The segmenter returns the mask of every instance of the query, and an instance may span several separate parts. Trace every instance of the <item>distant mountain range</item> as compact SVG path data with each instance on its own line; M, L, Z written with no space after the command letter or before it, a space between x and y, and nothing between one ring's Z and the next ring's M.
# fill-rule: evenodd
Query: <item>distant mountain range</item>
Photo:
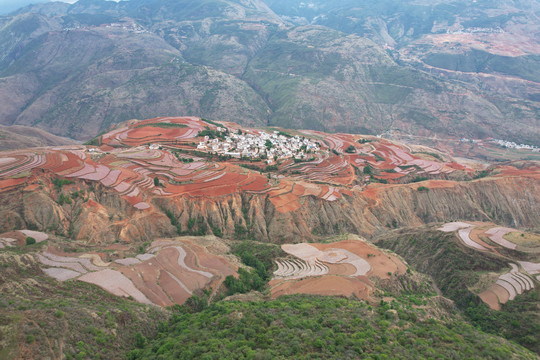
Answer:
M367 1L213 0L195 2L186 0L133 0L118 3L100 0L81 0L72 5L58 2L30 5L0 19L0 124L38 127L57 135L86 140L124 120L164 116L191 115L258 126L278 126L319 130L379 134L389 131L429 136L481 138L488 137L540 145L540 63L539 22L540 5L537 1L481 0L475 1Z

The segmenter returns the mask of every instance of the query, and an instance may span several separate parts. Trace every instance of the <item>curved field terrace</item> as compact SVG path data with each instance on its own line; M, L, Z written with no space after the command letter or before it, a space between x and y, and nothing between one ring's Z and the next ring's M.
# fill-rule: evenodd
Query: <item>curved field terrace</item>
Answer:
M358 298L369 299L375 287L373 279L388 279L395 275L404 274L407 268L401 260L394 256L384 252L362 240L355 238L350 239L327 244L314 243L284 244L282 248L290 257L276 260L277 268L270 283L272 297L288 294L306 294L354 296Z
M443 160L437 154L413 153L409 147L380 138L348 134L328 134L312 131L245 129L234 123L208 121L194 117L165 117L140 121L131 119L90 142L98 146L76 145L4 152L0 152L0 192L12 190L20 186L30 187L37 186L36 179L46 174L53 178L94 183L117 193L138 211L151 210L153 197L171 197L212 198L228 196L238 193L266 194L278 212L286 213L300 209L303 197L313 196L331 202L357 191L369 190L372 182L401 183L432 179L444 179L454 176L470 176L475 170L467 165ZM428 186L438 186L429 182ZM505 165L504 172L510 167Z
M138 302L163 306L183 303L198 289L212 288L217 289L228 275L236 275L237 266L233 264L225 258L208 252L205 248L194 244L187 239L163 240L154 241L144 254L139 254L133 257L124 258L111 262L105 262L100 254L95 253L73 254L66 254L51 246L37 255L45 273L59 281L74 279L94 284L117 296L133 297Z
M519 233L524 235L519 237L524 239L526 234L515 229L497 226L491 223L473 222L455 222L445 224L437 230L448 232L457 232L457 237L463 245L471 248L477 251L486 252L508 259L513 253L507 251L519 252L529 254L528 256L534 256L539 253L537 247L529 247L517 244L507 240L504 236L511 233ZM503 269L501 274L497 277L482 291L477 295L489 306L495 310L500 310L501 305L515 299L516 296L535 288L534 277L540 274L540 263L516 260L524 256L515 254L516 263L509 262L510 271ZM532 235L527 234L529 238Z

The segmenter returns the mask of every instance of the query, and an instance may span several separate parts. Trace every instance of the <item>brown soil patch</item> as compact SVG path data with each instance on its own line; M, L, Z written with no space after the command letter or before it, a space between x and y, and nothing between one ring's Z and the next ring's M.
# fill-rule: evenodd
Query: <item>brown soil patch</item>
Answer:
M335 264L325 263L327 262L323 263L329 268L329 275L343 275L348 276L352 275L357 271L356 267L351 264L346 263L340 264Z
M18 231L9 231L11 232L7 232L0 235L1 238L9 238L17 240L16 244L21 246L25 245L25 243L26 235Z
M166 271L161 271L159 280L161 286L164 290L170 297L174 303L183 304L191 295L191 293L187 291Z
M485 237L484 231L487 229L479 227L474 227L471 231L469 235L470 239L476 243L490 250L491 251L495 251L494 247L488 244L480 238L480 234L484 234Z
M498 298L499 302L502 304L506 303L509 299L509 295L508 291L499 285L498 284L494 284L490 289Z
M358 278L353 278L330 275L319 277L312 277L300 280L284 281L274 280L270 282L272 299L282 295L299 294L325 295L330 296L342 296L349 297L354 296L359 299L367 299L371 291L372 287L367 283Z
M454 181L444 180L430 180L425 182L425 183L427 187L432 189L449 188L453 188L458 184Z
M500 306L497 295L491 291L487 290L478 295L491 309L496 310L500 310Z

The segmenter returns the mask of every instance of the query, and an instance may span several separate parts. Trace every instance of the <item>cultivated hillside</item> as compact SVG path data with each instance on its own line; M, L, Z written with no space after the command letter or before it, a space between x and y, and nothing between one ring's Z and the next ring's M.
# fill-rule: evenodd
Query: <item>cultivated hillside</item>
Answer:
M330 358L375 353L409 356L451 354L527 358L536 356L508 339L538 352L536 344L539 270L538 235L529 230L539 229L539 165L535 160L484 164L454 157L433 149L409 145L372 136L277 128L247 128L231 122L219 122L193 117L162 117L142 121L130 120L119 124L84 145L67 145L4 151L0 155L0 265L8 270L0 275L0 290L2 356L28 358L45 357L110 357L153 358L155 351L165 356L198 356L219 337L228 337L227 351L276 355L319 352ZM281 333L309 332L313 341L281 345ZM197 322L197 337L192 346L173 349L188 328ZM330 318L312 323L312 311L328 311L339 305L341 320ZM266 322L265 333L250 320L255 313ZM490 142L479 142L478 148L495 153L498 147ZM224 324L235 328L242 323L242 335L231 337ZM502 328L505 339L483 333L467 321L492 334ZM363 323L348 315L351 308L362 314ZM210 311L216 322L198 321ZM517 329L513 316L530 326ZM156 325L167 316L170 322Z

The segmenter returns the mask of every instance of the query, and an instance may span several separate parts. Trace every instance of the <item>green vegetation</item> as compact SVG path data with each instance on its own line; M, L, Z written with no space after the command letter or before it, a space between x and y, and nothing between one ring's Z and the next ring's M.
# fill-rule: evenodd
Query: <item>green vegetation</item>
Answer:
M491 171L485 170L483 170L479 172L474 173L473 179L478 179L483 178L489 176L490 172Z
M380 161L385 161L386 159L377 153L373 152L375 153L372 153L372 154L375 158L377 162Z
M290 138L293 136L288 133L283 131L278 131L278 134L276 135L280 136L284 136Z
M415 176L417 177L413 178L411 182L413 183L420 182L428 180L428 177L426 176Z
M363 173L366 175L371 175L373 171L372 167L370 165L366 165L363 170Z
M297 158L293 158L294 163L298 163L309 162L316 160L316 158L312 157L308 158L304 158L300 159Z
M436 53L428 54L424 59L424 63L434 66L455 71L474 72L485 72L489 73L494 72L518 77L536 82L540 81L540 77L536 71L540 57L534 55L514 57L496 55L483 51L474 49L464 54Z
M428 192L429 190L429 188L424 186L419 186L417 189L417 191L422 192Z
M57 189L62 189L63 186L67 185L74 184L74 181L72 180L62 179L58 178L54 178L53 177L52 182Z
M148 123L135 126L135 128L149 127L168 128L187 128L188 126L184 124L174 123L168 123L160 122L158 123Z
M231 295L237 293L245 293L253 290L262 291L267 283L271 278L274 265L274 260L278 257L285 255L279 246L272 244L260 243L247 240L235 244L231 249L232 253L239 257L244 264L254 269L249 271L240 267L238 271L239 277L236 278L230 275L226 277L224 284L227 288L227 295Z
M399 168L403 170L405 170L411 168L416 168L417 170L421 170L421 167L415 164L413 165L398 165Z
M374 140L366 139L359 139L357 142L361 144L369 143L373 141Z
M32 245L36 243L36 242L35 238L31 237L26 237L25 243L27 244L25 245Z
M438 153L430 152L413 152L413 154L425 154L435 158L439 160L440 161L444 161L444 159Z
M211 139L216 139L214 138L224 139L225 137L226 132L222 132L215 130L210 129L209 127L205 127L205 130L200 131L197 136L200 137L208 136L210 140Z
M346 153L354 153L356 152L356 148L352 145L349 145L345 150Z
M206 118L201 118L201 120L205 122L215 126L218 127L222 127L224 126L220 124L211 120L205 119Z
M68 195L63 194L65 193L60 193L58 203L61 205L68 204L72 204L72 198Z
M421 310L410 300L418 296L407 296L391 303L381 302L376 308L362 301L339 298L314 296L285 296L276 300L251 302L223 301L211 304L199 313L192 313L187 306L179 307L168 323L160 326L159 334L142 349L135 349L129 353L128 359L235 359L242 358L265 359L284 358L305 359L332 359L355 358L377 359L464 358L482 358L505 359L511 356L534 358L532 354L517 346L483 333L458 319L446 322L431 318L425 319Z

